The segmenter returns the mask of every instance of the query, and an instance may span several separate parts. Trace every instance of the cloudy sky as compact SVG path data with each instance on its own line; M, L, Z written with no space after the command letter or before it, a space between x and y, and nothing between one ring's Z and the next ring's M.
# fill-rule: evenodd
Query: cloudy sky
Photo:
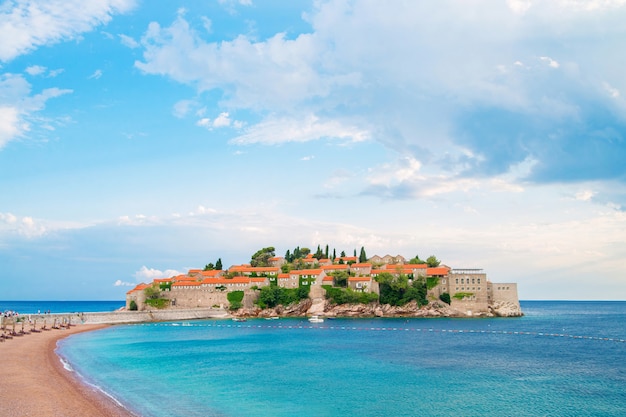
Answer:
M4 0L0 10L0 299L121 300L130 285L222 260L225 266L245 262L260 247L275 246L279 255L296 246L316 248L318 244L349 253L364 246L368 255L436 256L451 267L483 268L493 282L518 282L520 299L626 299L626 0L480 0L404 1L154 0Z

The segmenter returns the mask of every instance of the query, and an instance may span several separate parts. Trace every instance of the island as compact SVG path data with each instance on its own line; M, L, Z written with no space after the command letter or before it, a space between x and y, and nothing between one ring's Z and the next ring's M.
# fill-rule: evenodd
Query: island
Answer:
M126 311L183 310L208 308L225 309L235 318L263 317L267 318L292 317L518 317L523 315L518 298L516 283L491 283L483 269L471 268L453 268L442 263L433 255L422 261L418 256L408 259L400 255L391 255L367 257L363 246L359 255L347 256L343 250L338 257L334 249L330 255L327 244L325 251L319 247L315 253L307 248L296 247L293 251L287 250L285 256L276 256L274 247L262 248L252 256L250 262L222 269L221 257L215 264L209 263L202 269L192 269L183 274L139 284L126 294Z

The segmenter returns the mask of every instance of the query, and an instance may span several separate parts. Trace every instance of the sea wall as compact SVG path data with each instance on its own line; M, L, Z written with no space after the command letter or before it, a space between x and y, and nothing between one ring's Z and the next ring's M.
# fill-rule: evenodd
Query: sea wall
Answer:
M190 320L216 318L227 318L231 316L227 311L221 308L198 308L194 309L174 309L158 310L132 311L97 312L31 315L29 316L31 320L36 320L37 328L44 325L51 327L57 324L63 324L69 322L71 324L115 324L166 321Z

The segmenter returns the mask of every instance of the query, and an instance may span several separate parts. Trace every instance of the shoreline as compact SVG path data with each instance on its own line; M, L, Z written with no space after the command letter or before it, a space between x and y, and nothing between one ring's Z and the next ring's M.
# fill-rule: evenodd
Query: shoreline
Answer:
M0 380L0 400L2 404L2 416L19 417L29 415L64 416L125 417L136 417L132 412L122 407L112 398L83 381L73 372L67 370L61 361L61 357L56 352L57 342L73 334L98 330L110 326L106 324L86 324L73 326L68 329L56 329L18 336L0 343L0 353L3 359L3 376Z

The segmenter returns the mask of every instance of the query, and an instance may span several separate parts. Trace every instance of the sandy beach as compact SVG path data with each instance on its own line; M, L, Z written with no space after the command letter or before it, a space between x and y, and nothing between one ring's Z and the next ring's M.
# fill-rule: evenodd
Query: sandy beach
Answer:
M9 417L40 416L79 416L126 417L132 415L108 398L97 391L81 383L68 371L63 366L55 352L57 341L72 334L99 329L107 325L77 325L66 329L56 329L18 336L0 343L0 353L2 360L0 375L0 415Z

